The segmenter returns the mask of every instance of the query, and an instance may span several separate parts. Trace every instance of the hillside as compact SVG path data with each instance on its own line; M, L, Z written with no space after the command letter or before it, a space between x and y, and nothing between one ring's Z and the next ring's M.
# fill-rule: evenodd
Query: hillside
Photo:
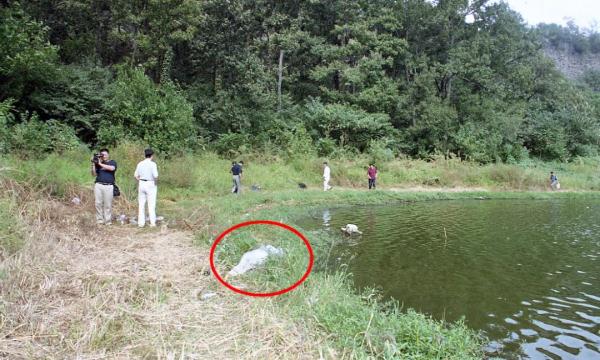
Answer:
M600 71L600 54L588 53L580 54L575 52L568 48L565 50L558 49L554 47L549 46L544 48L544 54L549 58L553 60L558 70L566 77L572 80L580 79L583 75L590 71Z

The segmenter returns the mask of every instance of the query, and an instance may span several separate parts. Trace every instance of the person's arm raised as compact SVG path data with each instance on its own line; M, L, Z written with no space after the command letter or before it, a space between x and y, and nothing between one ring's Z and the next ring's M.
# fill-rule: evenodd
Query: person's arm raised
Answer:
M116 167L117 166L104 164L103 163L99 163L99 166L103 168L104 170L111 171L115 171Z

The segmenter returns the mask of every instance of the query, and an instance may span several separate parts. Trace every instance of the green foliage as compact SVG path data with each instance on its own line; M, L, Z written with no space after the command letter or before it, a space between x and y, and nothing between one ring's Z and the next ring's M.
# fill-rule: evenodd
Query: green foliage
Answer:
M247 145L249 141L249 137L245 134L233 133L229 133L225 134L221 134L218 139L218 140L213 143L213 147L216 152L223 155L236 156L245 152L249 150Z
M107 105L110 118L103 121L101 127L114 129L99 131L98 136L99 143L105 145L114 145L121 140L119 136L126 138L141 139L150 146L160 151L167 153L181 152L191 148L195 145L197 138L193 117L193 111L192 107L174 84L168 83L157 86L139 69L121 68L116 80L111 89L112 96Z
M47 37L47 28L41 23L34 20L23 11L18 3L6 7L0 7L0 51L1 55L0 60L0 102L10 97L22 102L35 87L46 84L51 80L56 69L57 47L49 44Z
M37 114L33 114L26 122L22 122L15 125L10 128L8 137L6 141L7 146L10 150L23 156L34 157L41 157L46 153L52 151L60 153L78 148L80 143L72 128L55 120L44 122L40 121Z
M312 139L303 124L299 124L294 128L281 131L277 134L268 134L273 137L279 151L288 158L301 157L314 157L316 154Z
M314 100L307 105L306 122L310 127L318 131L317 136L327 138L335 139L340 147L351 145L362 151L366 149L369 142L374 139L381 139L394 136L395 132L389 119L389 115L378 113L374 114L368 113L358 108L341 104L334 104L324 105L318 101Z
M336 149L336 141L330 138L321 138L319 139L318 139L316 144L317 150L317 152L319 156L328 157L332 155Z
M51 150L52 144L49 135L48 127L43 124L35 115L32 118L25 122L20 123L12 127L9 142L9 146L11 150L22 155L36 156L40 156Z
M591 89L596 92L600 92L600 70L595 70L589 69L580 77L580 81L585 84Z
M12 113L11 113L13 101L12 99L8 99L0 102L0 153L6 153L9 148L9 138L10 136L9 125L13 123L14 117Z
M596 75L592 70L580 79L587 86L573 87L539 51L546 44L578 53L593 54L600 52L600 34L574 26L541 25L532 30L506 3L487 0L469 2L461 0L439 1L416 0L396 1L321 0L293 2L266 2L262 0L178 0L137 2L114 0L101 2L70 0L58 2L34 0L2 7L0 31L0 73L0 101L13 98L12 123L25 123L34 111L42 122L54 119L73 128L83 143L112 145L127 141L142 142L170 154L198 147L206 138L217 152L232 156L257 149L280 156L352 156L363 151L378 159L401 153L426 160L440 154L484 162L518 162L530 156L554 160L599 153L600 105ZM472 23L465 20L466 13L474 15Z
M574 24L571 20L565 27L557 24L539 24L536 29L545 40L553 47L559 50L564 50L580 54L584 54L589 53L596 54L600 53L600 35L595 31L581 29Z
M106 107L112 95L109 91L109 86L113 80L113 75L109 69L91 64L83 66L70 65L60 67L55 80L48 86L37 91L32 94L30 107L39 113L42 118L60 119L64 123L77 130L78 136L87 143L94 143L102 121L109 117Z
M60 122L56 120L51 120L45 123L48 129L48 135L52 145L52 151L59 154L80 148L81 143L75 133L74 129L70 126L64 123Z

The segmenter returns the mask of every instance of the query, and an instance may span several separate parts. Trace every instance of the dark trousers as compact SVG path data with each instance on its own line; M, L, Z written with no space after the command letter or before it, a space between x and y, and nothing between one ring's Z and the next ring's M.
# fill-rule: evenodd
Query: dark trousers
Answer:
M375 189L376 187L376 179L368 179L369 183L369 189Z

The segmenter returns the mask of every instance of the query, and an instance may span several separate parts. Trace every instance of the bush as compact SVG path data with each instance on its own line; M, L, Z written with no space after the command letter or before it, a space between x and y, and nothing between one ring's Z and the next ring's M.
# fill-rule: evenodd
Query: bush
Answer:
M335 140L334 140L330 138L322 138L317 141L316 145L317 151L319 156L326 157L331 155L336 149L336 145Z
M29 120L20 123L12 127L10 131L9 144L10 150L26 157L38 157L52 150L52 144L49 132L49 128L36 117L38 116L34 114Z
M300 125L293 129L283 132L278 140L285 152L288 157L305 156L312 156L316 155L315 148L311 138L303 125Z
M388 138L397 134L397 132L393 127L387 114L377 113L369 113L356 107L342 104L333 104L323 105L318 100L314 100L307 105L306 114L306 124L312 130L316 131L317 138L327 138L336 140L340 147L350 146L354 147L360 151L365 151L370 141L374 139Z
M132 139L132 135L128 133L122 124L117 124L113 125L105 121L97 130L97 141L99 146L113 147L117 144L122 144L133 141Z
M8 126L14 121L14 117L11 113L13 100L12 99L8 99L0 102L0 153L6 153L9 148L9 136L10 132Z
M34 157L38 158L50 152L62 153L66 151L77 149L80 145L79 140L75 134L74 129L65 124L59 122L55 120L51 120L45 123L39 120L37 114L33 114L28 120L12 126L8 131L8 135L5 135L5 146L10 150L15 152L24 157Z
M394 152L390 149L389 145L390 141L386 139L380 140L374 140L369 143L368 152L370 158L370 162L375 163L379 163L386 162L390 161L394 159Z
M101 144L115 146L120 140L118 136L139 139L148 144L153 148L167 154L177 153L195 147L197 140L197 134L194 122L192 107L174 84L168 82L157 86L144 73L142 69L120 68L117 79L111 90L113 96L107 105L111 119L104 122L103 126L111 130L100 131L97 138Z
M248 150L249 138L248 134L234 133L226 133L220 135L218 139L212 145L213 149L218 153L222 155L231 156L236 156Z
M74 129L68 125L60 122L56 120L50 120L45 124L48 129L48 134L51 141L51 146L53 151L61 154L67 151L74 150L80 147L81 143L75 133Z

